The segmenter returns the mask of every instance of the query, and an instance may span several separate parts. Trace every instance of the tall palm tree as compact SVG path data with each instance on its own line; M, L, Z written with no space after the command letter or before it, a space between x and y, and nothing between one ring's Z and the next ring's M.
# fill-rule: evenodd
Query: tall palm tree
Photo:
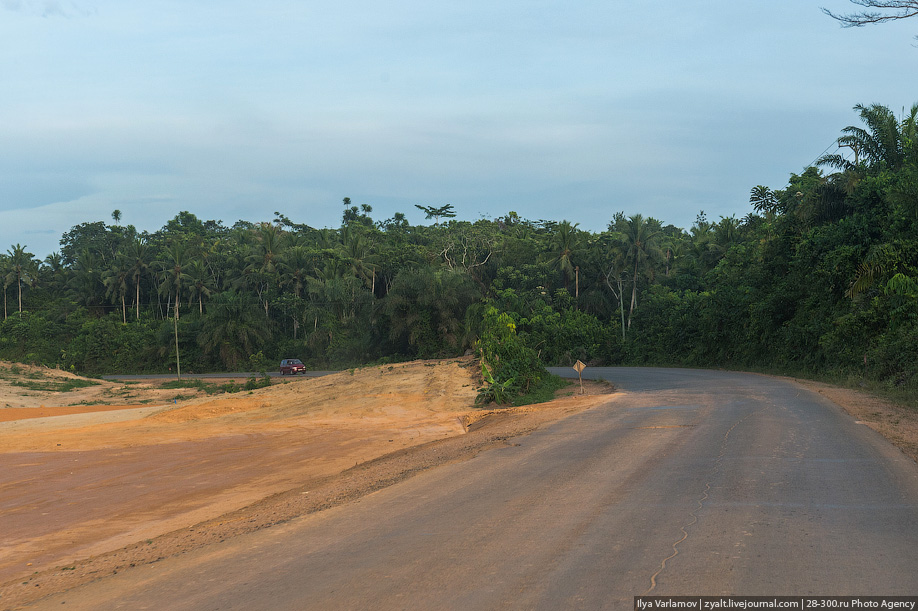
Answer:
M268 290L278 285L279 275L278 265L284 249L284 232L275 225L268 223L263 223L254 230L255 239L249 247L245 258L246 266L237 284L241 286L246 284L253 285L264 307L266 319L269 312Z
M374 289L372 279L373 278L372 267L367 263L370 257L371 247L364 234L350 226L344 226L341 231L341 249L343 256L348 263L353 274L362 280L370 287Z
M163 259L156 263L160 271L160 277L159 290L161 294L169 295L170 299L174 298L174 318L178 321L182 289L188 285L189 279L188 269L192 259L191 253L185 243L180 241L176 241L163 249Z
M205 262L199 258L194 258L188 266L188 271L189 303L197 299L199 306L199 313L203 315L203 301L205 297L210 297L216 289L216 286L212 275Z
M22 313L22 286L23 282L28 283L37 271L36 262L32 253L25 251L26 247L17 243L7 251L8 258L7 279L11 281L15 280L18 291L18 300L19 312Z
M551 262L558 268L562 275L566 290L569 286L570 278L574 275L576 267L574 263L575 253L581 246L581 236L577 229L579 222L572 225L569 221L565 220L557 224L551 238Z
M0 278L2 278L4 297L4 320L6 320L8 316L8 305L7 301L8 297L8 289L12 282L9 265L9 256L6 254L0 253Z
M131 278L135 287L135 318L139 320L140 300L140 294L142 279L151 273L152 267L152 250L144 239L138 237L128 244L123 254L129 264Z
M128 281L131 276L130 262L125 256L121 255L116 257L110 266L102 272L102 280L106 288L106 296L115 302L120 301L122 307L123 323L126 323L126 295L128 292Z
M77 301L88 308L98 308L102 304L105 290L102 280L103 267L101 258L96 252L87 247L80 250L73 267L73 273L69 280L69 285L75 296Z
M644 219L642 215L637 214L628 218L624 225L623 237L625 258L632 273L632 293L627 325L630 329L633 313L637 306L637 287L639 277L644 274L652 274L654 262L660 258L660 252L658 244L661 233L657 223L650 219Z
M161 271L159 290L161 294L168 294L171 300L174 294L175 311L173 320L176 358L176 369L177 377L181 379L181 373L179 351L178 324L182 288L187 285L189 278L187 270L192 259L191 252L185 242L177 240L163 250L164 258L157 264Z
M292 246L282 253L279 261L279 265L281 272L281 281L283 285L292 287L294 293L297 298L301 297L306 286L309 275L309 271L314 267L313 258L307 246L300 244Z
M681 260L685 253L684 238L680 235L662 235L660 239L660 247L664 268L664 276L669 277L672 271L679 266Z
M625 254L625 242L622 234L615 232L610 226L610 231L603 235L601 239L604 249L604 257L606 261L606 270L604 274L604 282L618 301L621 320L622 338L625 339L626 325L624 310L624 286L627 280L628 270L628 265Z
M66 288L67 275L69 271L64 264L63 256L57 252L53 252L45 258L42 268L45 284L54 292L61 292Z
M816 165L827 165L843 171L857 171L862 163L869 167L883 163L886 168L893 170L900 168L906 159L910 146L909 137L914 136L918 119L918 104L912 106L910 113L900 123L893 112L887 107L877 104L868 106L858 105L854 107L866 127L848 126L842 130L843 135L837 139L838 147L853 149L854 161L850 161L843 155L837 153L821 156Z

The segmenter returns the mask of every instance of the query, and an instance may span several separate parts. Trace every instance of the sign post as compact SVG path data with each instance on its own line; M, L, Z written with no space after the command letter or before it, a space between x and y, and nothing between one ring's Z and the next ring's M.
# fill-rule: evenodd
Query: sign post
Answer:
M582 371L587 367L581 360L577 360L573 367L574 370L577 371L580 380L581 392L581 396L584 392L582 381Z

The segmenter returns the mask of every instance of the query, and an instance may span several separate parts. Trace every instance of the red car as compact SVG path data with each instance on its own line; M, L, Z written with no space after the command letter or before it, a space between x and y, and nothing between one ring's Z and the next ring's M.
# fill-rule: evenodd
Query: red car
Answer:
M280 364L280 371L281 375L285 375L289 374L294 375L300 373L305 374L306 370L305 365L298 359L283 359Z

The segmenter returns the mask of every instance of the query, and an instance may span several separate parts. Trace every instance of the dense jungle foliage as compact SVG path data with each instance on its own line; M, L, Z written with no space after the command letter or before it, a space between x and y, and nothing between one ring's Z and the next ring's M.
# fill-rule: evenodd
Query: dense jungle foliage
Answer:
M374 362L457 356L487 345L493 355L511 344L518 362L659 365L712 366L857 376L900 387L918 386L918 104L902 119L883 106L856 106L862 125L844 128L837 144L846 155L826 155L779 190L757 185L751 190L749 215L709 220L702 211L687 231L652 218L610 212L607 230L594 234L566 221L528 220L514 213L473 223L454 220L453 206L420 206L432 223L413 227L401 212L384 221L373 220L371 207L345 201L339 229L316 229L278 212L270 222L239 221L230 227L183 211L156 233L139 232L113 212L113 224L86 221L61 236L61 250L40 261L18 243L0 257L4 286L3 321L0 325L0 358L61 367L84 373L244 370L274 370L282 357L299 357L312 368L338 368ZM520 387L531 383L525 372L513 372L502 379Z

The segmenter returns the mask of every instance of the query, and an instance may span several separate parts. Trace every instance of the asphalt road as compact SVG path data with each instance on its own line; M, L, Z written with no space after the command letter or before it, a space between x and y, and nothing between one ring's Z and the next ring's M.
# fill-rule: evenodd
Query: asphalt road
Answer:
M128 571L42 602L41 609L630 609L635 595L918 595L918 465L828 401L788 382L755 375L717 371L638 369L587 369L587 375L608 377L622 389L606 405L573 416L462 463L440 467L351 503L176 558Z

